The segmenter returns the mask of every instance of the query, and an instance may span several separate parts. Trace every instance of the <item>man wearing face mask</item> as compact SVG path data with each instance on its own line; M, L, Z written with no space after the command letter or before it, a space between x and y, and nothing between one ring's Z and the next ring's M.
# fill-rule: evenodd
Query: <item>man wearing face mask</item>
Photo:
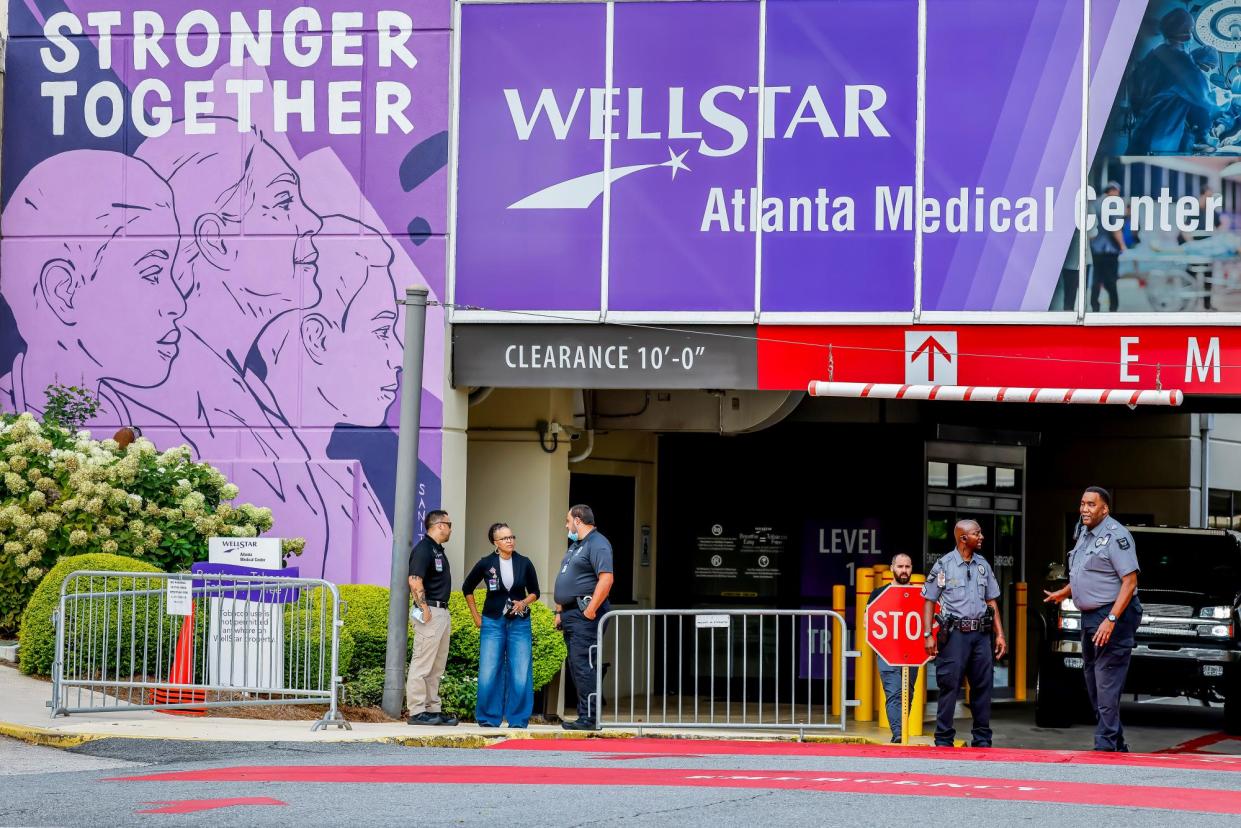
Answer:
M1142 606L1136 596L1139 570L1134 539L1125 527L1110 517L1111 498L1106 489L1092 485L1083 492L1079 507L1081 529L1069 558L1070 580L1068 585L1054 592L1045 590L1045 602L1058 603L1071 597L1081 613L1083 669L1088 695L1097 717L1094 751L1128 752L1119 715L1120 701L1135 641L1135 634L1142 617Z
M596 710L592 709L590 697L596 686L595 668L591 665L591 651L598 639L598 618L610 610L607 599L614 580L612 545L595 528L595 515L588 505L575 505L569 510L566 520L566 529L570 543L555 581L554 596L556 607L555 624L563 633L568 650L568 665L576 688L578 719L561 725L566 730L596 730Z
M882 657L878 657L878 670L884 691L888 721L891 734L891 743L900 744L902 736L901 693L901 680L902 668L889 665ZM893 577L893 584L873 591L867 603L871 604L891 586L909 586L913 569L912 558L906 553L896 553L891 560L891 570ZM919 668L909 669L908 680L908 699L912 705L914 687Z

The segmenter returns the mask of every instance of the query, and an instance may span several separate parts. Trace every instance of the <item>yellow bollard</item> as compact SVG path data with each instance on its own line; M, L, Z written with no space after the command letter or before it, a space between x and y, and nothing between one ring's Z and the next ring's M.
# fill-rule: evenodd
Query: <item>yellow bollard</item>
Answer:
M873 702L874 652L866 643L865 624L865 613L868 600L874 586L874 571L870 568L859 568L856 572L855 617L855 646L860 654L855 664L855 697L858 702L854 715L855 721L868 722L874 720Z
M1015 609L1016 629L1015 652L1013 655L1015 700L1024 702L1027 698L1027 666L1028 604L1027 583L1017 583L1015 587L1016 591Z
M887 709L886 697L879 671L879 658L874 656L875 670L873 681L874 685L876 718L880 727L885 728L890 727ZM892 585L894 581L893 573L887 565L877 565L875 576L875 591ZM885 566L881 571L879 566Z
M832 631L831 668L832 691L831 714L834 718L840 715L845 693L845 677L841 669L840 653L844 646L844 632L842 622L833 619ZM846 585L835 585L832 589L832 609L843 616L846 609L847 589Z
M913 697L907 730L909 736L922 736L924 732L924 721L927 698L927 678L932 662L929 662L918 670L914 688ZM925 575L916 574L911 577L911 585L916 585L920 588L925 582Z

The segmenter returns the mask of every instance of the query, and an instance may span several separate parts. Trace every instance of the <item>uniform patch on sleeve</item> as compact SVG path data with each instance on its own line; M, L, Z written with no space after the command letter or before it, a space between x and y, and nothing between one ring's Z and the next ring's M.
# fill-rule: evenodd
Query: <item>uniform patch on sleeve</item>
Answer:
M1123 550L1128 550L1131 545L1130 541L1126 537L1121 537L1116 541L1119 548Z

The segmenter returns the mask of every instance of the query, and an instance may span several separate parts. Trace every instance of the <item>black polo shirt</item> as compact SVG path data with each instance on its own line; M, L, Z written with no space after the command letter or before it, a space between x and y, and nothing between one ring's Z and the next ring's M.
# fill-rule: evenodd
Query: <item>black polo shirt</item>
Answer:
M412 550L409 560L409 576L422 578L427 600L442 602L448 601L451 593L451 576L449 563L443 547L428 536L424 536Z

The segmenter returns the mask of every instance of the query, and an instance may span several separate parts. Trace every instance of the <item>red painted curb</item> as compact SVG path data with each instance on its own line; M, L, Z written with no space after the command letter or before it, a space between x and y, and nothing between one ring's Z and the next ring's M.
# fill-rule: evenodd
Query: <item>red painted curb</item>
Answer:
M1166 753L1153 754L1055 750L906 747L873 745L681 739L552 740L510 739L491 745L486 749L523 751L584 752L610 755L636 753L648 755L682 755L686 753L701 755L775 756L815 756L852 758L941 760L1041 764L1068 764L1226 771L1241 772L1241 755Z
M495 766L311 766L235 767L121 777L109 781L217 782L478 785L636 786L653 787L772 789L900 796L957 798L1155 809L1188 812L1241 814L1241 792L1237 791L937 775L904 773L830 771L790 772L764 770L748 771L709 769L659 769L616 767L507 767L499 777Z

